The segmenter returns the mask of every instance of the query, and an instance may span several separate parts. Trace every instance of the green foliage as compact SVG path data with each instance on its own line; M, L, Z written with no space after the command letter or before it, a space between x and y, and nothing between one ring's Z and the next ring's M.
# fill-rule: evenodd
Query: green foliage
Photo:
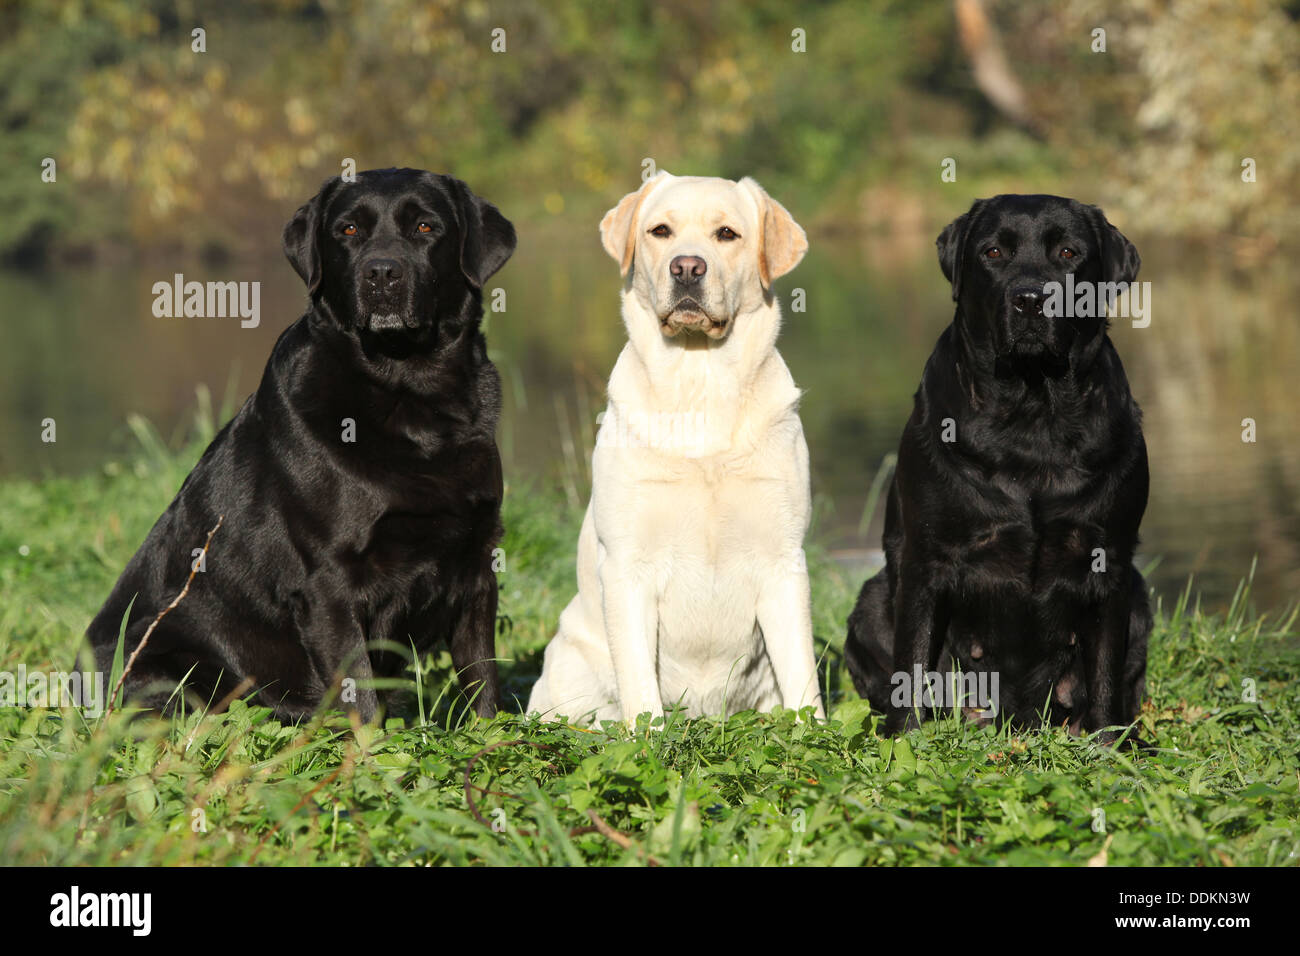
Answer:
M637 180L644 157L673 172L757 177L787 204L840 231L899 225L898 208L939 222L982 193L1053 190L1086 195L1170 233L1294 234L1297 165L1296 102L1300 33L1282 0L1245 4L1214 0L1180 4L1177 17L1155 0L1093 0L1073 5L989 3L1043 136L1036 139L1000 117L974 83L948 0L839 0L801 6L775 0L633 0L621 3L423 0L236 0L199 10L180 0L26 0L0 10L1 200L10 212L0 224L0 255L115 244L253 253L268 244L289 210L350 157L361 168L406 164L454 172L522 221L557 218L584 228ZM958 160L958 184L940 185L938 166L945 156ZM1108 29L1108 52L1092 53L1090 31L1099 23ZM59 185L39 181L40 161L59 160ZM1240 159L1259 162L1258 184L1240 183ZM205 29L206 52L192 51L194 28ZM807 52L791 49L800 30Z
M62 165L67 157L60 151L81 95L79 83L107 61L120 57L131 36L110 19L61 18L65 4L37 2L26 7L8 6L0 10L0 127L6 131L0 139L0 207L7 211L0 225L0 252L17 257L39 257L56 235L74 243L92 233L99 238L112 237L113 197L102 197L100 202L79 203L86 196L69 184L76 176L63 164L56 184L41 182L42 161L51 157Z
M1102 853L1111 865L1295 865L1300 856L1300 659L1292 617L1280 620L1251 613L1245 589L1222 617L1205 614L1186 594L1160 614L1150 654L1149 702L1139 719L1139 733L1160 749L1139 757L1070 737L1059 729L1012 735L945 719L891 741L874 736L878 716L853 694L839 661L844 623L856 589L824 555L813 549L814 629L829 677L831 720L812 724L790 712L688 720L672 712L661 729L575 728L508 713L479 721L455 697L445 652L410 673L412 694L380 728L352 726L337 714L300 726L283 726L264 709L237 702L224 715L185 714L172 720L84 719L74 710L0 707L0 858L11 864L638 865L646 858L679 865L1082 864ZM70 668L85 626L120 569L202 450L197 442L176 453L140 422L141 456L88 477L0 483L0 670ZM559 492L508 488L500 645L508 691L523 701L559 612L571 595L579 513ZM474 818L463 787L471 760L471 793L484 820L506 824L498 833ZM627 848L591 829L591 812L632 842ZM211 413L201 415L200 440L211 435ZM1246 678L1254 680L1255 703L1243 698Z
M1018 64L1038 112L1047 119L1054 147L1073 155L1075 169L1089 170L1107 205L1119 210L1127 222L1157 223L1166 234L1190 236L1230 235L1268 247L1279 237L1294 236L1300 199L1294 186L1300 169L1300 35L1294 3L1287 0L1186 0L1174 6L1160 0L1085 0L1060 7L1048 22L1030 5L1005 5L1007 34L1032 37L1031 54ZM1093 30L1105 29L1106 51L1093 53ZM1244 159L1255 160L1254 180L1242 181Z

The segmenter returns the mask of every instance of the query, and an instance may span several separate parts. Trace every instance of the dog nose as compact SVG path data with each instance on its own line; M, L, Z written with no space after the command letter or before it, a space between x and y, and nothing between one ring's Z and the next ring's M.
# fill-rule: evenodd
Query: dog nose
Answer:
M1044 295L1040 288L1030 287L1013 290L1011 300L1013 307L1017 312L1042 316Z
M680 282L691 282L696 281L705 275L707 271L707 264L702 258L694 256L677 256L670 261L670 273Z
M364 273L366 278L372 281L394 281L402 278L402 268L400 263L394 259L376 258L368 261L364 267Z

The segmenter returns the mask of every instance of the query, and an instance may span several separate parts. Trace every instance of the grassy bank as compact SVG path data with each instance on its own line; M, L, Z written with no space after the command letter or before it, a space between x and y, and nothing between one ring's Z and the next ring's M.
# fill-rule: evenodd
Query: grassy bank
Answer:
M1300 663L1293 617L1257 616L1244 593L1225 615L1207 615L1185 597L1161 602L1140 734L1160 749L1139 759L1050 731L1013 736L943 721L891 742L873 736L874 720L839 668L839 648L856 584L813 551L815 629L831 697L832 720L814 726L790 714L673 721L662 732L584 731L505 714L486 722L464 715L455 701L446 653L427 659L383 729L350 726L341 716L294 728L237 702L225 715L150 722L86 721L71 710L0 707L0 860L13 864L151 864L252 862L270 864L637 863L648 856L663 864L1075 864L1300 865ZM80 633L196 457L211 429L177 453L140 424L141 455L84 477L0 483L0 671L71 669ZM523 702L559 612L571 595L579 514L558 492L509 486L499 645L508 694Z

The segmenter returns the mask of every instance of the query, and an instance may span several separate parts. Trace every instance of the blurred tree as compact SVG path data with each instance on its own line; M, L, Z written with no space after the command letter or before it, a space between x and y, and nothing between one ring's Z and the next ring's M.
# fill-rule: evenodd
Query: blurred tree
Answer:
M756 175L809 221L819 218L850 230L880 220L879 210L909 210L907 221L927 220L994 189L1039 189L1060 183L1143 217L1148 229L1280 235L1295 230L1295 176L1300 159L1296 0L1082 0L1067 7L964 0L832 0L796 5L777 0L574 0L543 5L517 0L228 0L217 8L184 0L25 0L0 9L0 203L0 254L37 256L51 243L64 248L82 243L263 249L288 210L351 157L359 168L409 164L453 172L510 209L515 218L562 216L588 221L636 184L645 156L673 172ZM1003 74L1018 77L1024 95L992 106L988 66L973 65L958 40L957 11L963 8L970 51L970 9L1001 36ZM962 159L960 185L940 187L937 163L947 155ZM59 160L59 186L39 182L40 160ZM1090 53L1092 27L1108 29L1107 53ZM1047 136L1046 146L1017 129L1030 115ZM1240 160L1257 160L1259 182L1241 183ZM193 52L191 31L204 28L207 52Z
M1081 172L1091 170L1110 203L1142 222L1144 229L1179 235L1232 235L1270 242L1296 234L1300 210L1300 32L1297 3L1264 0L1080 0L1056 8L1006 5L1010 30L1022 39L1017 47L1025 53L1025 76L1035 112L1049 118L1054 146ZM1256 182L1243 182L1242 161L1255 160ZM1105 30L1105 52L1093 52L1094 30Z

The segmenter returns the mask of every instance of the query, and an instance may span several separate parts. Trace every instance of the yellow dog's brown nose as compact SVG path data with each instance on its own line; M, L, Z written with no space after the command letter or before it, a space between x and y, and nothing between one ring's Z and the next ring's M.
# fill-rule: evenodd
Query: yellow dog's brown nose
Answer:
M694 256L677 256L670 261L670 272L679 282L693 282L698 280L707 273L707 264L702 258Z

